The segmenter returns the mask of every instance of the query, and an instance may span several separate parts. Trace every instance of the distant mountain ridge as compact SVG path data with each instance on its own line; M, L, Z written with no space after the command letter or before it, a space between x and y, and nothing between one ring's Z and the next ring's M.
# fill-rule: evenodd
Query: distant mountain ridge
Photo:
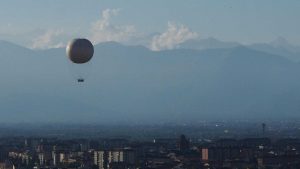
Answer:
M228 48L232 48L240 46L245 46L247 47L255 50L282 56L294 61L300 61L300 47L291 44L285 39L281 37L279 37L273 41L269 43L256 43L248 45L243 45L239 43L235 42L229 42L221 41L217 39L213 38L199 39L190 40L183 43L179 45L181 50L182 49L193 49L202 50L207 49Z
M152 123L173 122L178 123L208 120L239 119L280 119L299 118L300 104L300 64L283 56L255 50L244 46L237 46L225 48L213 48L201 50L189 49L178 49L155 52L141 46L125 46L115 42L101 43L95 46L95 55L90 64L85 66L88 70L87 81L83 84L78 84L73 77L73 69L66 56L63 48L36 51L1 41L0 46L0 75L2 79L0 86L1 93L0 98L0 108L1 122L76 122L89 123L93 122L110 124L115 123Z
M259 43L250 45L249 47L256 50L263 51L269 53L283 56L291 60L300 62L300 47L292 45L285 39L281 37L278 38L268 44L264 43Z
M180 48L191 49L196 49L200 50L207 49L224 48L231 48L240 46L242 45L236 42L226 42L218 40L214 38L210 37L210 38L203 39L199 39L189 40L181 44L180 43Z

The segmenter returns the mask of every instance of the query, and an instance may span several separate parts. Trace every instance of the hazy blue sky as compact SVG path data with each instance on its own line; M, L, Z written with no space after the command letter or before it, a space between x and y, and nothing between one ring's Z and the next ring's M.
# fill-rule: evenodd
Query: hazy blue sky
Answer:
M284 37L295 44L300 45L300 24L299 20L300 14L300 0L253 0L249 1L241 0L153 0L149 1L135 0L44 0L7 0L0 2L0 39L8 40L35 48L44 48L47 46L59 46L65 44L65 39L78 36L93 37L95 42L99 42L108 40L125 41L136 38L145 37L149 34L158 32L162 33L167 31L169 21L179 33L181 29L186 27L185 34L190 35L188 39L195 38L197 32L197 37L203 38L212 36L223 40L238 41L243 43L262 42L267 42L272 40L279 36ZM108 16L105 20L102 12L108 9ZM103 38L102 34L109 34ZM192 31L195 34L187 34ZM105 28L101 27L104 23ZM103 29L99 31L96 29Z

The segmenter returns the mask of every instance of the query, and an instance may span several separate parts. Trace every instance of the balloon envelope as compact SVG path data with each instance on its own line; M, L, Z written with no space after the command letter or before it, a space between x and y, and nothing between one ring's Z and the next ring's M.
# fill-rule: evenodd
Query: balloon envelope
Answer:
M73 39L68 45L66 49L67 55L72 62L78 64L82 64L87 62L90 61L93 56L94 52L94 48L92 44L89 40L85 39Z

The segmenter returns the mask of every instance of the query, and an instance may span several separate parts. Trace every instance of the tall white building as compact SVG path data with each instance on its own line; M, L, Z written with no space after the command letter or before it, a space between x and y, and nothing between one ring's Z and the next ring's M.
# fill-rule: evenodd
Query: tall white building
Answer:
M109 151L108 156L108 161L109 163L116 162L124 162L124 151L122 150L116 150L114 151Z
M41 166L45 164L45 160L44 153L39 153L38 155L39 163Z
M123 163L130 164L132 165L136 163L136 155L134 151L133 150L121 149L114 149L116 150L106 151L95 151L94 154L94 164L98 166L99 168L100 169L107 169L111 163Z
M94 154L94 164L98 166L99 168L100 169L104 169L108 168L106 166L106 161L105 163L106 157L106 152L104 151L95 151Z

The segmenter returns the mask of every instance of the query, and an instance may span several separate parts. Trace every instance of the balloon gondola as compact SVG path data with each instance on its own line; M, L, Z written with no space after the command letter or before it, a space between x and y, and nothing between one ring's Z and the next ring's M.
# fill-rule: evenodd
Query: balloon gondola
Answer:
M80 83L84 82L84 79L83 78L79 78L77 81Z
M93 45L89 40L85 39L75 39L70 42L69 43L66 49L66 52L69 59L72 63L73 64L75 64L79 66L88 62L92 59L94 53L94 49ZM82 77L81 77L77 79L77 82L81 83L84 82L84 78Z

